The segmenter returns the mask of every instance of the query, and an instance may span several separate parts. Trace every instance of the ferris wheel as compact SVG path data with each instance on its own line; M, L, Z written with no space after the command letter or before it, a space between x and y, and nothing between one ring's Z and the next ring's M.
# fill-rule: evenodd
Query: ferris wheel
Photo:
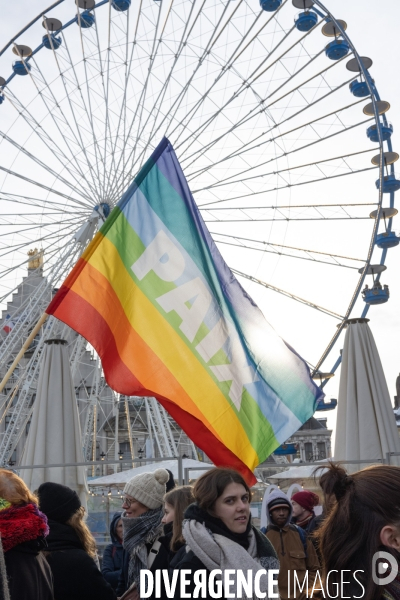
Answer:
M393 165L399 157L391 146L393 127L386 118L391 104L380 97L371 72L372 60L357 53L347 32L346 21L335 18L319 0L260 0L211 0L57 0L11 38L0 52L0 280L3 305L20 283L32 258L26 255L34 247L43 280L9 318L13 325L0 346L0 364L6 365L47 306L53 288L57 288L163 136L171 141L202 215L224 259L282 337L306 359L322 386L341 364L337 343L348 317L364 317L371 306L389 301L385 256L400 240L393 227L395 193L400 187ZM19 431L30 415L28 392L13 403L13 388L0 401L15 415L14 428ZM40 339L18 383L36 374L40 364ZM87 349L85 339L73 338L70 364L76 368ZM7 459L18 437L16 433L0 445L0 459Z

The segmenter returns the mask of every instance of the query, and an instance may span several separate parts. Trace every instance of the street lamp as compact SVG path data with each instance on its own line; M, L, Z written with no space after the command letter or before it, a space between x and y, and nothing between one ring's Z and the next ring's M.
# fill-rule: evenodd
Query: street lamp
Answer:
M121 447L119 450L119 461L121 461L120 464L120 472L122 472L122 467L123 453Z
M101 461L104 461L106 456L106 455L103 450L102 453L101 452L100 457ZM104 476L104 465L102 465L102 476Z
M138 451L139 463L141 467L141 461L143 457L144 453L144 450L141 448L139 448Z

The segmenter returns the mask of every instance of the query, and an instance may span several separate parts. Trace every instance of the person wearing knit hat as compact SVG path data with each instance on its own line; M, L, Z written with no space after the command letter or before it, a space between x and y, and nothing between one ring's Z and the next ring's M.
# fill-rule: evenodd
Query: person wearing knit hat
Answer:
M292 505L287 495L280 490L275 490L268 494L266 505L268 527L264 533L272 544L280 562L280 569L278 577L278 587L281 600L287 600L294 597L298 600L306 600L308 596L306 584L301 591L298 586L294 595L294 581L295 575L301 586L305 582L307 576L311 587L315 580L320 564L314 547L302 529L290 523L292 515Z
M127 482L124 488L122 502L123 544L124 548L121 574L117 588L117 595L121 596L136 583L139 589L140 569L150 569L159 549L158 539L162 534L163 530L162 521L164 510L163 498L166 492L166 485L170 477L167 470L158 468L153 472L148 472L137 475ZM132 598L138 598L138 590L132 592Z
M291 499L293 510L293 523L302 528L310 539L319 555L318 542L313 533L320 527L324 518L322 515L316 516L314 510L314 508L318 505L320 500L318 495L313 492L307 490L303 490L293 495Z
M45 483L40 485L38 492L41 510L48 518L61 523L66 523L75 512L81 507L81 503L78 494L70 488L64 485L50 482Z
M311 491L304 490L293 495L291 499L293 510L293 522L300 527L307 531L311 521L315 516L314 509L319 503L319 496Z
M54 597L59 600L116 600L115 592L102 575L96 563L97 557L96 544L92 534L84 521L84 511L77 493L67 486L52 482L47 482L40 485L37 492L39 500L40 510L47 516L50 532L47 538L47 559L53 574L54 588Z

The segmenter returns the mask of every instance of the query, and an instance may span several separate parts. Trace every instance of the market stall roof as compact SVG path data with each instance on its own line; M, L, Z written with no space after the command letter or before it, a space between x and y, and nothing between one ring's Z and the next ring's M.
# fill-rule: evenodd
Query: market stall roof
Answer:
M95 478L88 481L89 487L121 487L136 475L147 472L153 472L160 468L168 469L172 472L174 479L178 479L178 460L166 460L159 462L150 462L141 466L119 472L106 476ZM193 469L189 471L189 479L196 479L207 470L214 467L213 463L209 463L187 458L182 459L183 469L183 474L185 474L185 469Z
M307 465L295 467L291 467L287 470L268 477L270 478L267 478L273 480L278 479L280 480L285 479L305 479L313 477L314 471L319 467L324 466L319 463L315 463L313 466ZM318 473L319 476L326 472L326 469L321 469Z

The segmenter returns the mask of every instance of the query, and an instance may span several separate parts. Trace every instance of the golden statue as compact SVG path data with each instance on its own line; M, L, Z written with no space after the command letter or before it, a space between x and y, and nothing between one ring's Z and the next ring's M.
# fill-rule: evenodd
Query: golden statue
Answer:
M33 250L31 250L27 253L30 258L28 262L28 269L33 269L42 268L43 266L43 259L44 251L42 248L40 251L36 248Z

